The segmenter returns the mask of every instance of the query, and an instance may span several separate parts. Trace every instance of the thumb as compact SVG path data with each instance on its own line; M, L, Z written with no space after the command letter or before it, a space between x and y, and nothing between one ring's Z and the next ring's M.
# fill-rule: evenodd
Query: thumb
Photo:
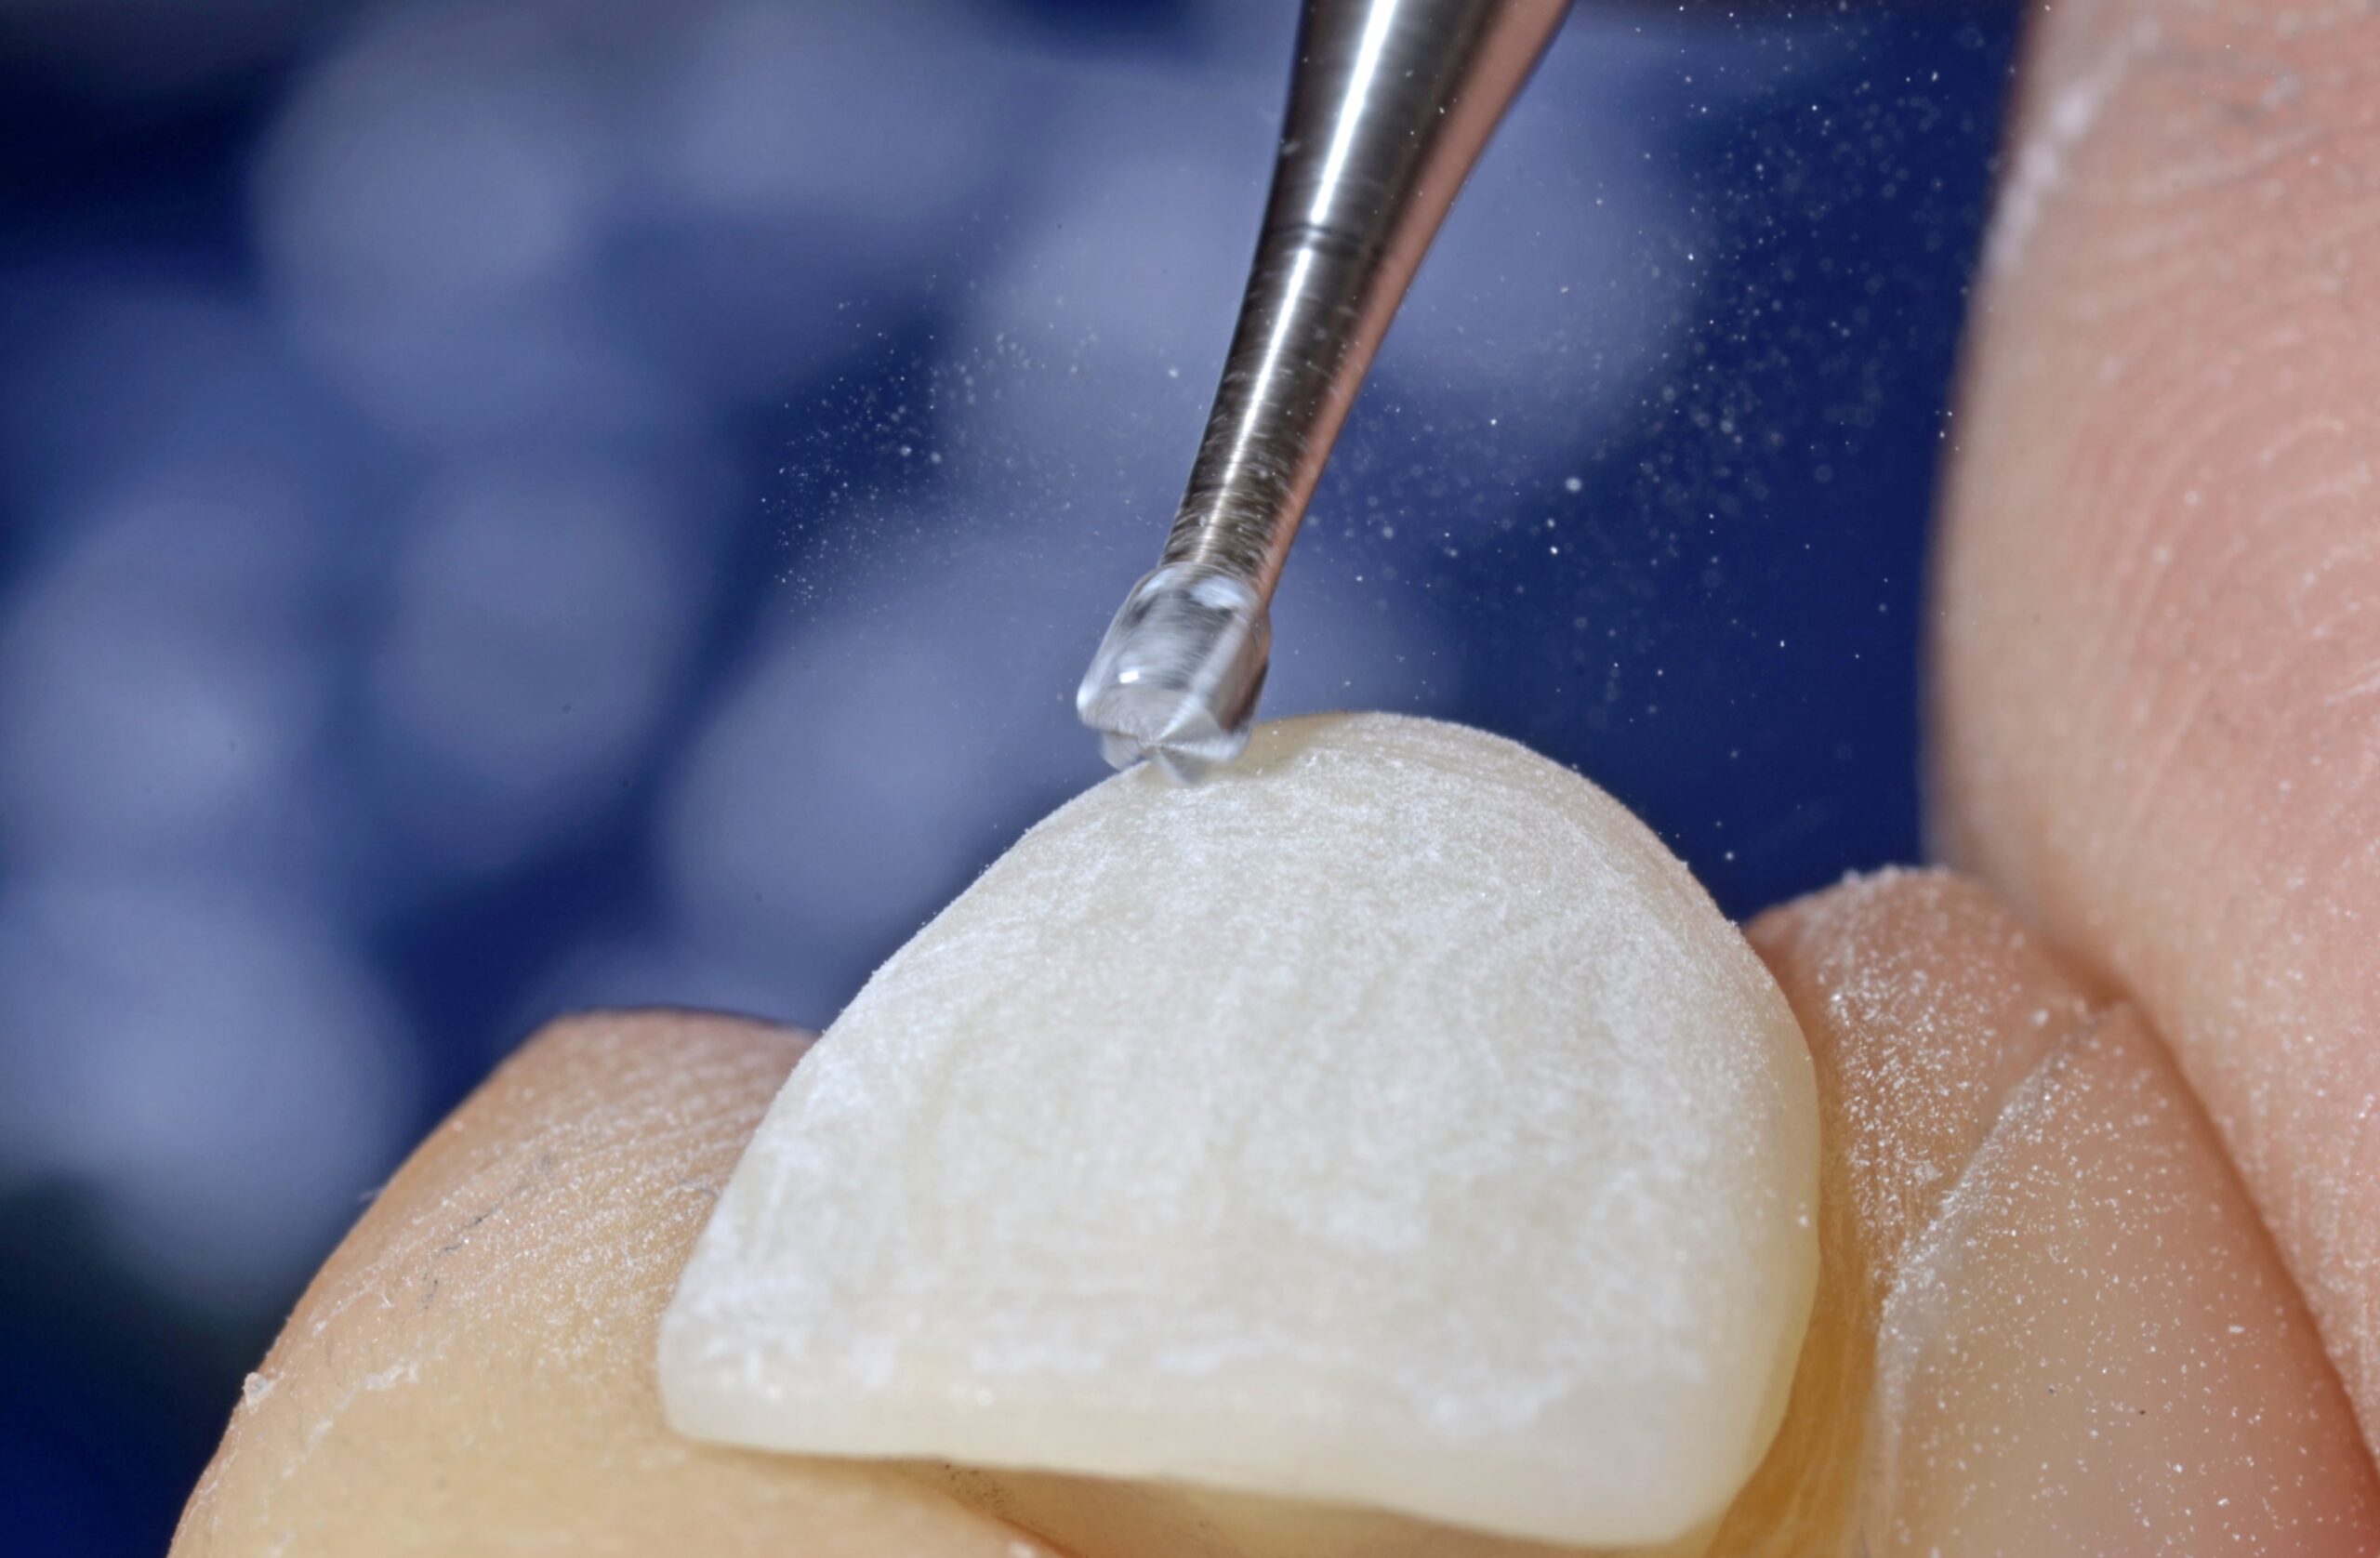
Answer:
M1986 876L2148 1014L2204 1102L2313 1312L2372 1445L2380 1445L2380 542L2373 458L2380 444L2380 314L2362 278L2380 206L2380 32L2355 7L2116 0L2044 9L1987 278L1939 565L1934 749L1937 827L1949 855Z

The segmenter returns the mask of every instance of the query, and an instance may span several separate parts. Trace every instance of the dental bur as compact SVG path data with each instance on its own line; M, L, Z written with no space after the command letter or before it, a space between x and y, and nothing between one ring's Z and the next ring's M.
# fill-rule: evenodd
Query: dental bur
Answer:
M1308 0L1268 206L1229 353L1187 487L1156 569L1131 587L1077 693L1078 712L1118 769L1147 757L1176 780L1191 782L1244 749L1270 658L1269 604L1300 522L1339 430L1409 282L1470 168L1566 13L1568 0Z

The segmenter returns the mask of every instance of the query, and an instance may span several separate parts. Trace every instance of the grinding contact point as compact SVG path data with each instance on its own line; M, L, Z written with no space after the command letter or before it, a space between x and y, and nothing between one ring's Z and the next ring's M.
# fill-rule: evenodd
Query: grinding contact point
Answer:
M1236 758L1246 746L1269 661L1269 613L1252 587L1228 574L1180 564L1161 567L1135 585L1109 627L1076 696L1081 721L1101 733L1103 756L1119 770L1147 759L1177 782L1191 783Z

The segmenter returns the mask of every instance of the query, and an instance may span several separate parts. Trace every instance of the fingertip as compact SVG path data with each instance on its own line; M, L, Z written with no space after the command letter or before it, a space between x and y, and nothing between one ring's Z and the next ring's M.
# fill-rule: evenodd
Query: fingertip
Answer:
M598 1012L553 1023L529 1040L417 1148L311 1285L244 1396L176 1534L177 1554L322 1551L358 1555L498 1551L760 1553L780 1551L789 1531L819 1554L1002 1558L1040 1549L895 1470L742 1455L678 1439L663 1424L652 1364L658 1317L713 1198L810 1036L746 1020L685 1012Z
M1821 1297L1779 1444L1722 1538L1763 1552L1849 1529L1876 1552L2090 1551L2358 1551L2380 1541L2380 1490L2307 1314L2215 1140L2162 1050L2129 1008L2104 1003L1984 888L1948 873L1893 871L1853 880L1762 917L1750 931L1802 1023L1818 1072L1824 1125Z
M2037 73L2012 148L1964 390L1937 575L1932 754L1934 832L1947 857L1988 878L2104 981L2138 1002L2205 1103L2308 1300L2368 1430L2380 1435L2380 1137L2369 1126L2380 1077L2380 966L2371 956L2380 915L2380 545L2371 522L2380 431L2380 318L2357 284L2380 199L2380 34L2345 11L2229 1L2196 6L2116 0L2048 11L2032 51Z
M2344 1393L2302 1302L2206 1123L2162 1049L2130 1008L2115 1007L2055 1045L2008 1098L1937 1213L1908 1251L1880 1317L1875 1406L1881 1478L1863 1514L1875 1551L1993 1552L2156 1551L2364 1554L2380 1542L2380 1493Z

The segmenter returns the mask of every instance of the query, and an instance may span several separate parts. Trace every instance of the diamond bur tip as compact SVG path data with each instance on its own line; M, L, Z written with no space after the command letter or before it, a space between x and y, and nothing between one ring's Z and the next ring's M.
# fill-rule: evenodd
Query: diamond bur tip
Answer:
M1192 783L1236 758L1246 746L1269 659L1269 621L1264 603L1250 585L1227 573L1174 563L1156 570L1135 585L1111 624L1077 693L1078 713L1085 724L1101 733L1103 755L1118 769L1147 759L1178 782Z

